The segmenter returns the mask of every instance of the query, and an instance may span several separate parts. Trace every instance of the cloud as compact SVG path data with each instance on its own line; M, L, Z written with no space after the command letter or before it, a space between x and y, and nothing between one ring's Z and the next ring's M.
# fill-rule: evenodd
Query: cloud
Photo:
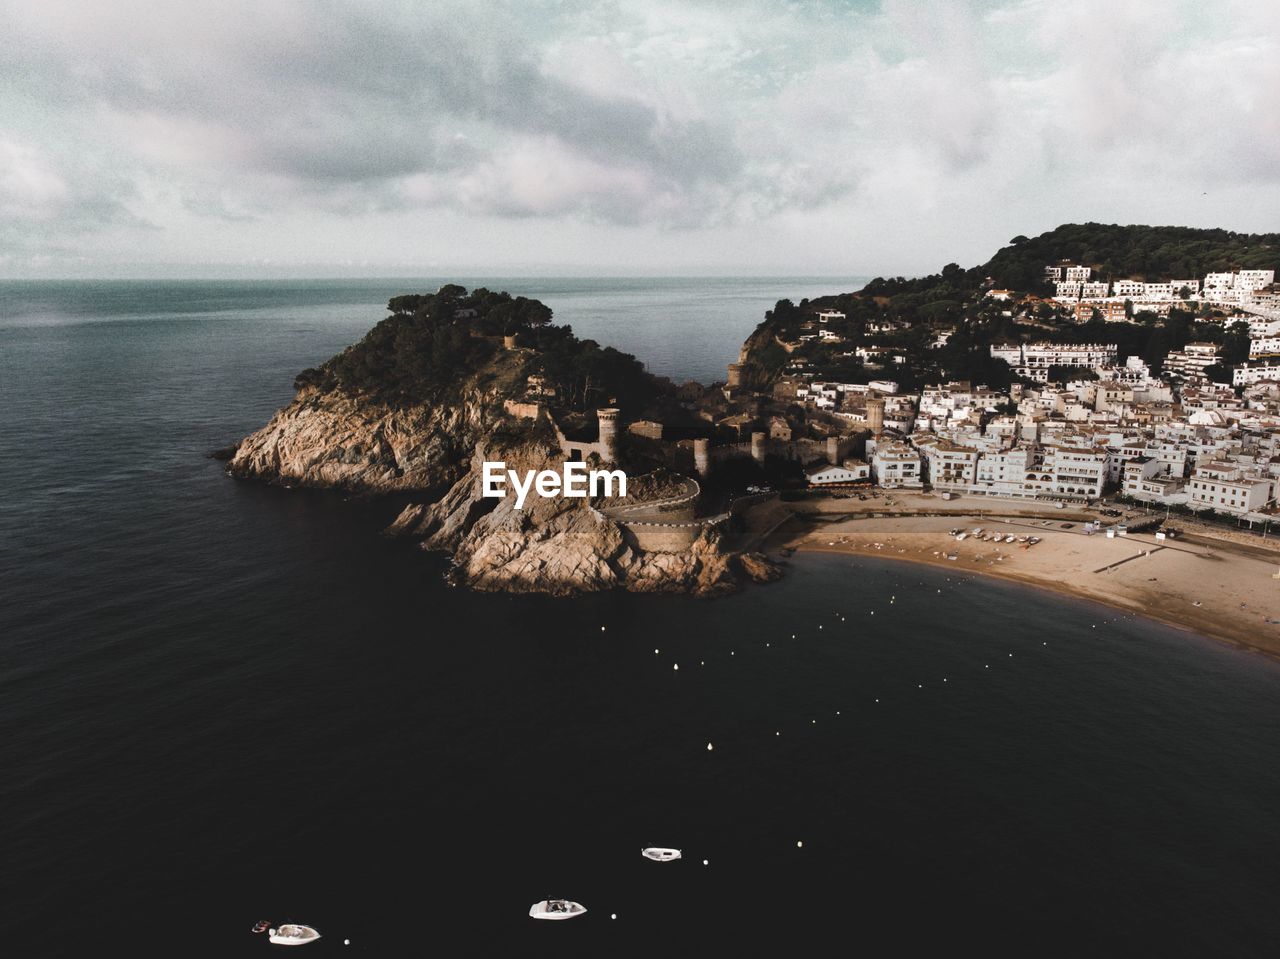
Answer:
M539 0L349 3L145 0L127 5L51 0L0 0L0 207L6 244L57 247L94 229L130 224L200 231L200 223L327 221L336 237L343 217L434 213L492 223L569 222L640 230L649 245L686 234L827 218L840 242L910 243L901 212L935 217L937 230L955 234L985 216L992 232L1028 232L1054 223L1026 221L1058 210L1104 218L1088 201L1106 200L1155 222L1187 220L1184 198L1212 183L1237 200L1249 191L1274 198L1280 188L1280 50L1265 0L1171 3L1148 0L1084 0L1070 9L1042 0L783 4L761 1L632 0L626 4Z

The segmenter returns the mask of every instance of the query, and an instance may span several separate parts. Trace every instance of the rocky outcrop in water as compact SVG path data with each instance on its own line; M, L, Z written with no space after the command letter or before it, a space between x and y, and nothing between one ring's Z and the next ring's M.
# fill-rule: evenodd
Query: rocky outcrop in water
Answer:
M718 595L737 587L730 556L722 551L720 534L708 528L687 551L676 553L643 552L629 545L622 527L582 500L530 497L518 511L513 497L484 499L480 495L480 469L485 459L503 459L512 470L558 469L558 451L534 446L488 450L482 445L476 452L469 470L438 502L407 506L387 531L393 535L417 537L425 548L450 551L454 559L453 580L484 591L541 592L561 595L622 587L636 592L688 592L701 596Z
M670 401L671 384L650 377L635 359L574 338L569 330L549 325L550 311L535 301L449 286L436 293L393 298L386 317L364 339L317 368L299 374L296 399L235 448L227 469L233 476L293 487L326 488L361 494L415 493L422 501L404 508L387 532L419 540L423 548L451 553L454 581L476 589L563 594L621 588L642 592L687 592L706 597L732 590L740 578L767 579L762 563L726 551L719 527L672 524L661 518L642 524L605 515L584 499L528 497L518 510L514 498L481 498L481 471L485 460L502 460L515 471L561 470L564 437L530 395L532 379L540 384L533 396L578 397L570 415L582 419L587 396L625 396L637 404ZM659 500L678 492L688 481L657 473L636 483L630 499ZM678 534L668 541L652 536L654 529Z
M395 406L353 398L339 391L325 392L310 386L304 389L263 428L241 442L230 460L229 470L234 476L290 485L378 493L436 489L456 478L464 469L477 442L495 428L501 417L500 399L496 395L472 391L456 402L434 405Z

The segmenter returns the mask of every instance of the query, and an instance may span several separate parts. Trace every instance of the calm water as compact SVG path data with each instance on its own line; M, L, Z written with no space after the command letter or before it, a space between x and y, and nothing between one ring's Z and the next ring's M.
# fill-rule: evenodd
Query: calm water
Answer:
M895 564L821 556L797 559L782 582L711 603L679 597L482 597L443 586L443 561L377 535L390 507L231 482L205 453L252 430L289 398L292 377L363 334L389 294L430 284L380 281L354 284L0 284L0 782L0 939L6 955L257 956L272 949L247 931L256 919L309 921L326 935L306 955L554 955L832 954L913 955L963 947L992 955L1272 955L1280 924L1274 902L1280 890L1280 666L1153 623L1024 589ZM773 300L852 288L854 281L550 281L489 283L543 298L578 331L640 354L657 373L712 379ZM530 902L559 894L585 902L590 914L567 925L528 920ZM686 860L659 866L638 856L643 844L682 846Z

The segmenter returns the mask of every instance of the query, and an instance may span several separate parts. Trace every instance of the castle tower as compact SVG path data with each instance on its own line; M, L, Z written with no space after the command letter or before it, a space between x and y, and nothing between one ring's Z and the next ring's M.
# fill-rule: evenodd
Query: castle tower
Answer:
M766 453L766 433L760 431L756 431L751 433L751 454L753 459L759 464L763 465Z
M741 363L730 363L728 366L726 388L731 389L740 389L742 385L742 372L745 365Z
M826 441L827 459L830 464L834 466L840 465L841 461L839 448L840 444L840 437L833 436L829 436Z
M613 464L618 461L618 438L617 434L619 410L615 408L603 408L597 410L598 426L598 442L601 459L606 463Z
M695 470L699 476L705 477L709 475L710 469L709 440L704 438L693 439L693 450Z
M866 423L871 432L877 435L883 430L884 424L885 400L879 397L869 397L866 403Z
M504 350L513 351L517 349L517 336L513 334L514 335L505 335L503 339Z

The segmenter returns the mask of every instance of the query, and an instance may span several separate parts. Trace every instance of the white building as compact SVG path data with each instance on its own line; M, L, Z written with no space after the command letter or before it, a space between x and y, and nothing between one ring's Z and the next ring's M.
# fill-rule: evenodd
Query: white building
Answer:
M991 345L990 350L992 358L1003 359L1016 369L1020 375L1035 379L1046 380L1048 368L1052 366L1074 366L1097 369L1116 364L1116 344L1059 344L1040 342L1027 344Z
M1187 343L1183 351L1169 351L1163 368L1168 372L1184 379L1203 374L1204 369L1218 363L1220 348L1217 344L1198 342Z
M1141 296L1144 290L1144 282L1130 279L1114 280L1113 287L1113 292L1115 296L1122 297L1134 297Z
M1081 281L1075 280L1060 280L1055 282L1055 297L1058 299L1073 299L1079 296L1081 288Z
M1274 283L1275 275L1275 270L1242 270L1238 272L1235 286L1239 289L1254 291L1262 289Z
M877 445L872 456L872 473L877 484L884 488L920 488L923 484L923 471L919 452L905 443L895 442L883 446Z
M870 468L868 464L860 460L846 458L840 466L830 465L821 467L807 474L808 482L812 485L824 485L844 483L863 482L870 478Z
M1176 291L1172 283L1166 282L1161 283L1144 283L1143 287L1142 298L1150 300L1170 300L1174 298Z
M973 491L993 495L1017 497L1034 496L1038 490L1028 491L1027 480L1033 456L1033 450L1029 447L1018 447L1011 449L982 454L976 465Z
M1102 298L1108 296L1109 290L1109 284L1104 281L1093 281L1080 283L1080 294L1082 298Z
M1107 476L1107 453L1103 451L1082 448L1049 446L1045 448L1042 472L1047 471L1052 475L1055 493L1070 498L1096 498L1100 496Z
M1234 368L1232 380L1233 386L1241 386L1264 382L1280 381L1280 362L1272 361L1239 364Z
M1091 268L1086 266L1067 266L1064 271L1064 280L1083 282L1089 280L1091 275Z
M1249 476L1236 464L1216 461L1196 468L1188 485L1190 507L1197 510L1206 509L1238 515L1261 509L1271 498L1272 482L1264 478Z
M1280 336L1270 336L1266 337L1257 337L1251 339L1249 353L1250 357L1269 355L1280 353Z
M817 313L818 322L824 323L835 320L841 321L846 319L846 314L842 312L831 310L824 310Z
M929 482L937 489L968 490L974 482L976 475L976 465L979 459L979 453L977 449L952 443L944 439L919 445L926 463Z

